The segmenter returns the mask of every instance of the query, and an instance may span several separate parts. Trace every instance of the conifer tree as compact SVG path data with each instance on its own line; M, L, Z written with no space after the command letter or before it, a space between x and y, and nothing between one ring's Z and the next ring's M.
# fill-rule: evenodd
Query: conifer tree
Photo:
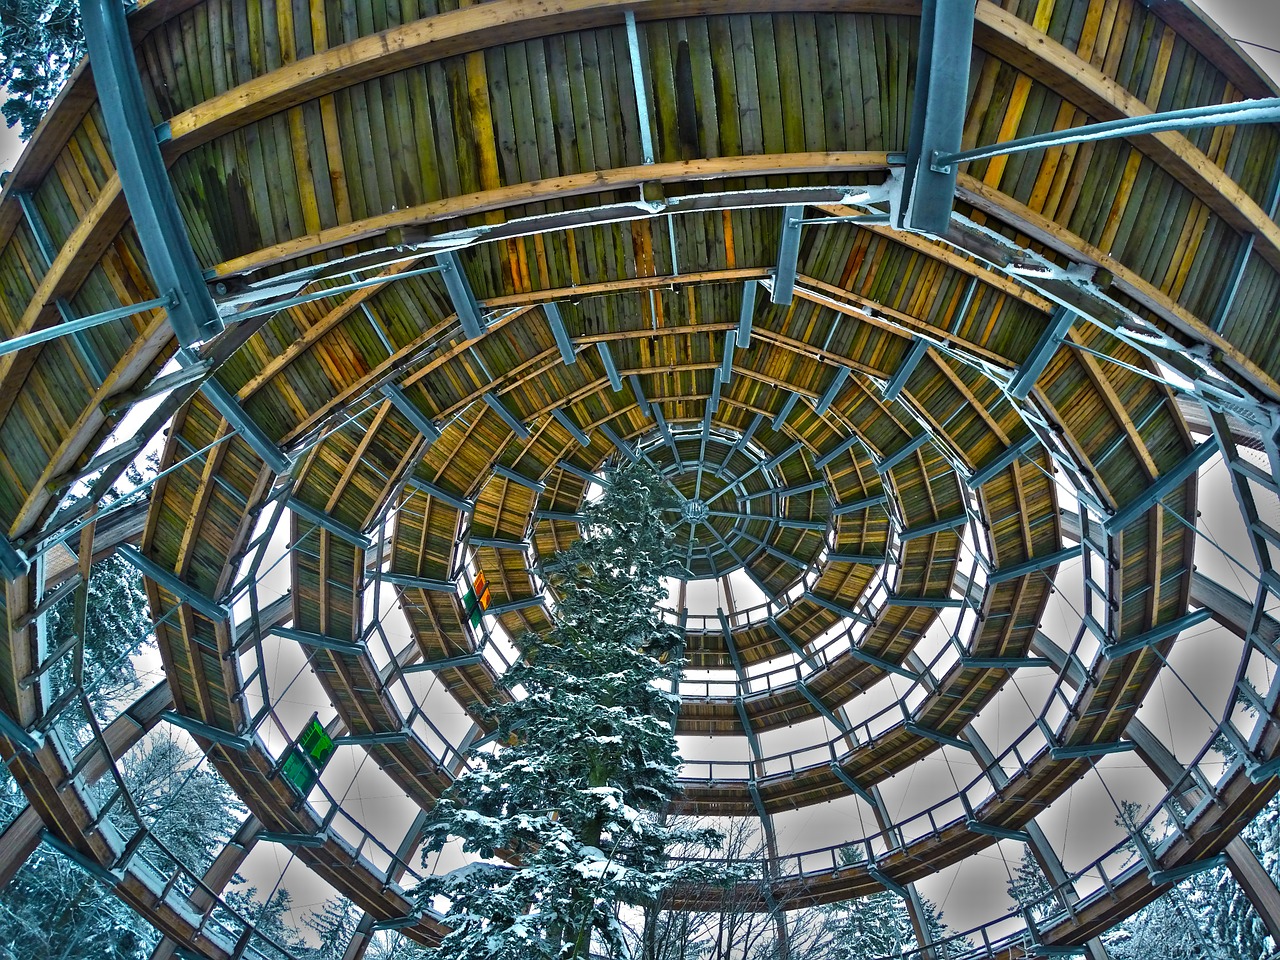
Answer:
M675 881L714 881L716 869L702 865L670 866L664 853L674 842L716 843L714 832L665 826L657 815L677 792L677 761L672 726L678 699L668 691L681 666L675 654L681 637L661 616L662 578L679 571L661 511L667 497L665 483L642 463L611 470L604 495L584 508L583 538L546 568L558 598L554 628L545 636L528 635L523 639L524 658L502 680L512 699L486 711L497 730L497 750L460 776L433 812L426 852L439 851L453 836L481 860L423 883L417 892L424 903L439 895L450 902L445 920L452 930L437 954L449 960L568 960L601 951L619 957L625 950L617 907L650 903Z

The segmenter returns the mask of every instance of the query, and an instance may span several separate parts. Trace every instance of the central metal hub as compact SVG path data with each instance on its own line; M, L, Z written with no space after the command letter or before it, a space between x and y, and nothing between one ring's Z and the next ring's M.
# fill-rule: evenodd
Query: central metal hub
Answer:
M682 514L684 521L692 523L698 523L706 520L708 513L708 505L702 500L691 499L685 501L682 505Z

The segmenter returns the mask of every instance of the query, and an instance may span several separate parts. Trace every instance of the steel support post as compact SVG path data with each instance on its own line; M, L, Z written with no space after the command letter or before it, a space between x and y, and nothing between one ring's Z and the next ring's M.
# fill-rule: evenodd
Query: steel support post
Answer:
M1024 825L1028 846L1045 876L1049 880L1064 906L1069 912L1079 897L1061 861L1041 827L1033 818ZM996 790L1002 790L1008 785L1009 779L1000 766L994 754L979 734L970 725L964 733L972 752L982 764L989 780ZM1109 955L1101 938L1094 938L1083 944L1089 960L1109 960Z
M1240 836L1235 836L1225 849L1227 866L1262 920L1272 938L1280 943L1280 890L1248 845ZM1155 734L1137 719L1129 721L1125 734L1135 743L1137 754L1167 788L1174 788L1189 806L1194 806L1199 800L1203 790L1191 774Z
M956 179L955 166L940 172L932 164L935 154L954 152L960 148L967 105L975 6L970 0L923 0L915 88L901 197L891 216L895 228L941 235L947 232L953 207Z
M192 248L159 148L153 123L147 107L125 17L125 6L111 0L82 0L81 11L87 48L117 171L133 222L161 297L169 300L168 317L181 346L189 346L218 334L224 326L205 284L203 273Z

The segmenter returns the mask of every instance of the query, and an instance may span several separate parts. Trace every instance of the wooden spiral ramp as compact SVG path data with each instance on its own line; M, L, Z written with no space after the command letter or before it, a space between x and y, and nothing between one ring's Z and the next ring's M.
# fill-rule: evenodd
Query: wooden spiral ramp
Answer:
M89 19L91 52L5 184L0 209L0 336L21 346L0 356L0 549L8 640L0 646L0 747L31 806L0 838L18 864L42 836L80 858L167 937L160 951L230 959L256 937L251 924L211 920L221 889L254 842L276 840L367 914L361 935L390 924L431 943L441 928L408 900L420 834L389 838L328 801L301 802L280 776L281 745L293 734L269 685L266 648L301 644L332 710L320 716L426 811L485 731L448 734L423 693L433 678L468 712L500 695L507 641L549 623L537 564L577 536L576 512L607 460L648 457L680 492L679 534L694 578L746 575L767 601L683 617L690 670L677 732L748 740L750 761L688 763L679 812L760 818L854 794L877 812L878 831L772 863L755 908L783 910L891 889L913 899L912 882L1007 838L1026 838L1046 860L1033 820L1111 751L1136 747L1184 813L1174 833L1123 869L1058 878L1060 907L1035 930L984 927L970 936L981 956L1102 948L1093 938L1219 852L1256 881L1236 834L1277 790L1278 687L1257 691L1252 714L1225 717L1196 760L1224 736L1234 748L1217 780L1188 771L1134 717L1182 631L1210 617L1243 640L1238 684L1276 654L1279 537L1256 504L1276 495L1280 346L1279 127L1266 123L1185 127L954 163L940 227L912 225L907 195L931 176L928 124L940 116L939 22L972 14L972 45L952 122L965 149L1101 122L1276 95L1276 90L1217 28L1180 0L930 0L627 0L262 4L233 0L150 0L119 24ZM103 551L118 548L143 570L167 680L76 753L57 736L42 612ZM251 816L206 874L158 867L106 821L89 785L164 715L191 730ZM1245 598L1195 572L1198 471L1223 460L1250 539L1258 593ZM1019 668L1053 668L1062 708L995 757L970 726ZM983 772L937 808L895 823L878 800L877 784L944 749L969 751ZM1056 644L1039 629L1060 564L1081 562L1086 609L1072 644ZM126 503L101 498L144 442L165 429L160 478ZM760 751L759 734L821 718L832 738L777 757ZM483 570L493 598L481 625L471 625L458 588ZM910 693L873 712L858 703L891 679ZM1279 894L1241 881L1277 932ZM412 641L398 644L381 617L399 603ZM681 904L716 908L717 891L682 890ZM99 102L97 82L119 90L124 109ZM125 75L142 81L130 111Z

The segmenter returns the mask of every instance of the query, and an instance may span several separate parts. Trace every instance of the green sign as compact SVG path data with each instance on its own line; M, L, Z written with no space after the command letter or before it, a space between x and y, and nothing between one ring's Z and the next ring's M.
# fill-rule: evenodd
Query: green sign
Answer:
M334 752L335 746L333 741L317 718L313 716L299 737L297 743L318 770L322 770Z
M294 744L290 744L280 768L281 776L301 797L306 798L317 783L321 772L335 750L335 744L317 717L313 716Z

